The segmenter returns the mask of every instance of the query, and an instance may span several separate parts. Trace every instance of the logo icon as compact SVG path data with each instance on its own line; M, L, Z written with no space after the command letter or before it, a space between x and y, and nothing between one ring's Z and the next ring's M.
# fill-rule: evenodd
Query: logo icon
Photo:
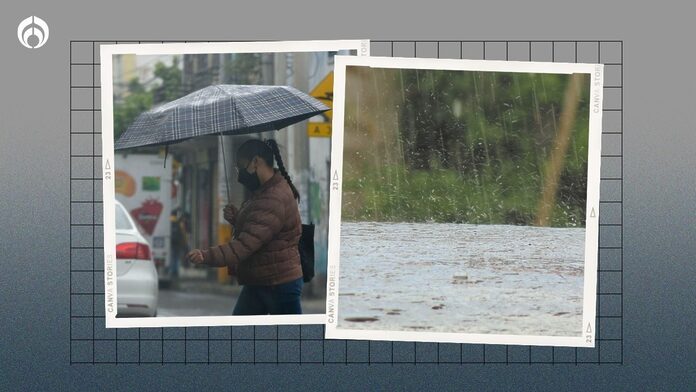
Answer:
M30 49L37 49L45 44L49 37L49 30L48 26L44 20L36 16L31 16L20 22L17 31L18 39L23 46Z

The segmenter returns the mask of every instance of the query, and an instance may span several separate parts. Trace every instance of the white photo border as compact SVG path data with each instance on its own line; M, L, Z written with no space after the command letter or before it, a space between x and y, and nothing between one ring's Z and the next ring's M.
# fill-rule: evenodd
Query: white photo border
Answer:
M113 54L158 55L224 53L270 53L315 52L350 50L356 50L357 56L369 56L370 40L314 40L312 41L282 41L182 43L130 44L100 45L101 70L100 76L102 115L102 163L103 199L105 324L107 328L170 327L229 326L272 325L324 324L326 318L324 314L245 316L132 317L134 318L116 318L117 308L117 293L115 255L115 202L113 116Z
M491 344L553 346L584 347L595 347L596 298L599 231L599 208L604 64L516 61L443 59L430 58L370 57L336 56L334 66L334 89L331 160L331 182L329 206L329 221L326 318L325 335L326 339L346 339ZM508 72L561 74L581 73L589 74L591 79L589 122L588 159L583 294L583 327L576 336L513 335L379 330L365 330L337 328L339 305L338 297L339 287L341 213L346 70L346 66L361 66L378 68Z

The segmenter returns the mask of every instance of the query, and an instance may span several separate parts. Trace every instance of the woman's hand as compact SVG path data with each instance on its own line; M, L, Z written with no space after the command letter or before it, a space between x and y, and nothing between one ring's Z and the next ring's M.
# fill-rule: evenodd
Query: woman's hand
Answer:
M224 219L232 225L234 225L238 210L233 204L229 204L224 207L223 212Z
M186 255L187 260L193 264L198 265L203 264L205 258L202 251L199 249L195 249L191 251Z

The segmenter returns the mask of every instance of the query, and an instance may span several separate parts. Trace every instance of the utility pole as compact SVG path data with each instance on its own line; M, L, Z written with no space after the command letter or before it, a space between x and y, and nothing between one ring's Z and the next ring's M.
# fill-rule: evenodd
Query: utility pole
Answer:
M294 181L305 202L300 204L301 214L305 221L309 221L310 218L308 204L310 165L309 158L309 138L307 132L307 120L295 124L289 129L292 140L292 161L292 170L298 180ZM293 69L294 81L293 86L301 91L309 92L309 77L308 72L311 58L309 53L294 53Z
M309 175L309 144L306 129L306 120L289 126L286 130L275 134L280 147L285 166L293 180L293 182L305 201L300 204L302 220L307 222L309 218L308 204L305 199L307 194ZM302 91L308 91L308 53L294 53L289 55L285 53L277 53L274 58L274 68L275 72L274 85L290 85ZM292 61L288 62L288 56L292 56Z
M287 83L288 65L286 53L276 53L272 55L274 59L273 64L273 85L286 85ZM280 151L284 159L287 166L289 162L288 146L289 132L274 132L274 137L279 145Z

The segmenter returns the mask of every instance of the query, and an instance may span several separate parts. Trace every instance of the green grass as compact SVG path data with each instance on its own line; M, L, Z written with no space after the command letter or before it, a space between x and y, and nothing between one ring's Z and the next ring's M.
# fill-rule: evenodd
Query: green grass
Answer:
M532 225L534 221L540 192L538 181L524 179L511 173L497 176L489 170L478 175L461 176L457 171L442 169L410 171L394 166L374 170L348 171L344 176L342 218L351 221L438 222L459 223ZM576 205L565 206L557 202L549 226L563 227L584 226L584 206ZM371 174L366 176L357 176L358 172Z

